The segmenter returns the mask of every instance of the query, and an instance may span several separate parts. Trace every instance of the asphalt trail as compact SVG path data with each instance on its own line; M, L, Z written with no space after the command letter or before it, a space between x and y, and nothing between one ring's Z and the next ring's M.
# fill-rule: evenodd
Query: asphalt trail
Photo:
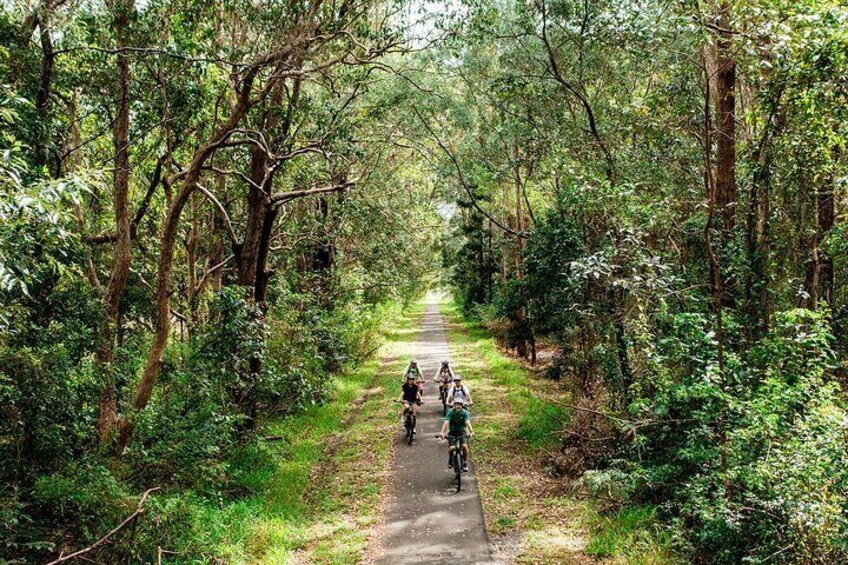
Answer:
M462 492L456 493L452 472L447 471L447 442L435 438L443 420L437 385L430 381L441 359L451 358L437 301L429 299L415 355L428 381L424 386L424 405L419 409L418 433L412 447L403 442L401 427L398 422L396 454L391 463L393 468L389 497L385 506L384 525L380 536L383 555L376 561L381 565L414 564L494 564L485 531L482 508L474 475L474 446L472 441L470 471L463 476ZM402 377L398 374L397 384L398 395Z

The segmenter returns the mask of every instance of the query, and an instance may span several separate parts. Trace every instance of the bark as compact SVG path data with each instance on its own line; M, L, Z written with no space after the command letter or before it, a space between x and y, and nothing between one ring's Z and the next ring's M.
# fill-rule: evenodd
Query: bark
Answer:
M279 208L272 206L268 206L265 209L259 247L259 252L257 256L254 292L254 302L264 311L266 307L268 284L275 270L269 269L268 261L270 254L270 250L274 224L278 215Z
M487 272L486 284L487 292L487 302L491 302L493 298L493 276L494 268L493 239L493 229L491 220L487 219L488 227L486 234L487 240L487 247L490 263L490 268Z
M278 208L270 205L265 208L258 250L253 298L263 320L267 311L267 293L270 279L274 271L268 268L268 261L274 224L278 214ZM247 388L247 392L242 400L242 410L246 417L245 428L251 431L255 431L258 425L258 401L254 392L255 386L262 373L262 359L260 355L254 355L249 362L249 382Z
M713 172L712 152L714 127L712 122L710 77L711 77L708 61L709 57L705 48L702 55L706 77L704 88L704 115L703 152L704 156L703 177L707 203L707 218L704 229L704 244L709 263L709 271L711 278L708 284L711 292L712 306L715 318L715 335L717 347L718 382L725 394L730 392L726 379L725 364L723 306L724 298L720 258L714 247L712 239L712 230L716 212L717 188ZM719 448L720 469L726 470L728 466L726 444L727 435L726 428L727 405L722 403L719 415L715 423L715 432L718 438ZM724 482L726 500L731 500L735 491L728 476Z
M736 65L731 52L731 44L729 35L722 33L717 42L717 58L718 66L716 78L716 168L715 191L716 206L720 212L722 220L723 243L727 241L736 223L737 184L736 179L736 116L735 111ZM723 4L721 22L726 25L728 5Z
M806 264L805 290L808 296L801 304L813 310L818 309L820 300L824 300L827 304L832 304L834 282L833 261L822 249L822 245L827 237L835 219L834 196L834 176L829 174L823 184L815 190L813 196L814 234L810 240L810 257Z
M112 133L115 156L115 168L113 176L113 204L115 220L116 238L113 249L113 264L110 278L103 295L104 317L100 328L97 361L106 383L100 397L99 407L98 432L102 444L109 443L114 435L118 420L117 395L113 363L114 336L117 328L121 300L125 290L130 268L132 240L129 199L129 130L130 74L129 61L125 52L119 52L116 57L116 115ZM126 46L130 14L134 7L134 0L122 0L114 5L113 25L115 29L118 48Z
M522 201L522 183L519 159L519 149L516 145L514 152L515 198L515 230L519 233L523 233L525 228ZM523 238L515 236L515 251L516 277L522 280L523 276L522 253L524 243Z
M198 294L197 260L199 236L200 237L199 223L197 215L197 207L196 196L193 194L190 199L191 217L191 227L186 245L187 288L186 292L188 304L188 327L190 336L197 322Z
M726 254L736 223L737 189L736 172L736 65L732 51L732 36L729 30L730 9L728 2L723 2L716 17L716 27L719 31L714 47L709 50L709 59L706 66L708 71L710 84L707 88L714 97L715 112L712 137L714 139L716 152L713 186L713 203L720 218L719 236L715 250L719 258ZM722 282L722 304L726 307L733 307L735 303L735 282L729 272L725 273ZM709 281L715 281L716 277L711 263Z
M249 189L247 200L248 211L244 237L234 250L238 274L238 283L243 286L253 287L256 279L258 257L264 217L267 204L267 194L271 192L264 184L269 159L267 153L258 147L254 147L251 154L251 160L250 179L253 184Z
M524 229L524 221L521 192L522 192L522 183L519 156L520 157L519 147L515 145L513 153L514 168L515 210L515 224L514 229L519 233L523 233ZM517 323L521 332L516 344L517 354L522 358L528 358L528 340L524 337L531 332L526 317L526 309L524 305L517 309L516 313ZM516 273L516 277L519 281L523 279L523 268L522 259L523 239L516 236L515 241L514 254Z
M40 43L42 50L42 61L38 87L35 100L35 106L38 116L37 130L34 150L36 167L47 165L49 156L50 118L50 95L55 55L49 27L50 6L47 2L44 12L39 19ZM59 171L55 170L55 176L59 177Z

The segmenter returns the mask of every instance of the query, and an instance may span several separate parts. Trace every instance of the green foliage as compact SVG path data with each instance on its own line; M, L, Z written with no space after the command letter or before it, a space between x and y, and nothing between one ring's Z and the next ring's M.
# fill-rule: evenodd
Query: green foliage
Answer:
M528 406L527 411L519 423L517 430L519 437L527 442L532 448L553 447L560 443L558 436L564 425L568 424L569 414L561 407L536 398L528 399Z

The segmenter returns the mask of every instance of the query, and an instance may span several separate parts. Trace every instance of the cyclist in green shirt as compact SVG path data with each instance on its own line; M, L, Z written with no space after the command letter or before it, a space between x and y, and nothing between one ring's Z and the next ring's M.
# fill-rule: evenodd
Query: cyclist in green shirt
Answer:
M463 471L468 471L468 462L469 451L467 443L467 437L475 435L471 425L469 412L465 409L461 400L457 400L453 403L453 407L447 412L439 437L445 439L445 432L449 431L447 436L450 441L449 462L449 468L452 456L457 444L461 447L463 454Z

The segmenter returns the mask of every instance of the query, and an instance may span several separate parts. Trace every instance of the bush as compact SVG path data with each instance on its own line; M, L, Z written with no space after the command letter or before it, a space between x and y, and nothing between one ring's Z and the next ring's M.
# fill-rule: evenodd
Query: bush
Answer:
M627 449L633 456L612 462L618 473L607 473L606 478L628 479L632 485L624 488L644 502L665 501L660 510L678 524L691 553L714 563L816 562L831 563L848 559L845 534L848 530L848 479L845 443L848 433L848 413L835 386L827 383L833 360L827 316L802 309L777 314L771 332L741 359L728 356L723 380L717 371L714 339L699 316L679 315L671 322L669 337L662 342L653 361L654 373L639 392L655 391L653 398L645 397L631 405L632 440Z

